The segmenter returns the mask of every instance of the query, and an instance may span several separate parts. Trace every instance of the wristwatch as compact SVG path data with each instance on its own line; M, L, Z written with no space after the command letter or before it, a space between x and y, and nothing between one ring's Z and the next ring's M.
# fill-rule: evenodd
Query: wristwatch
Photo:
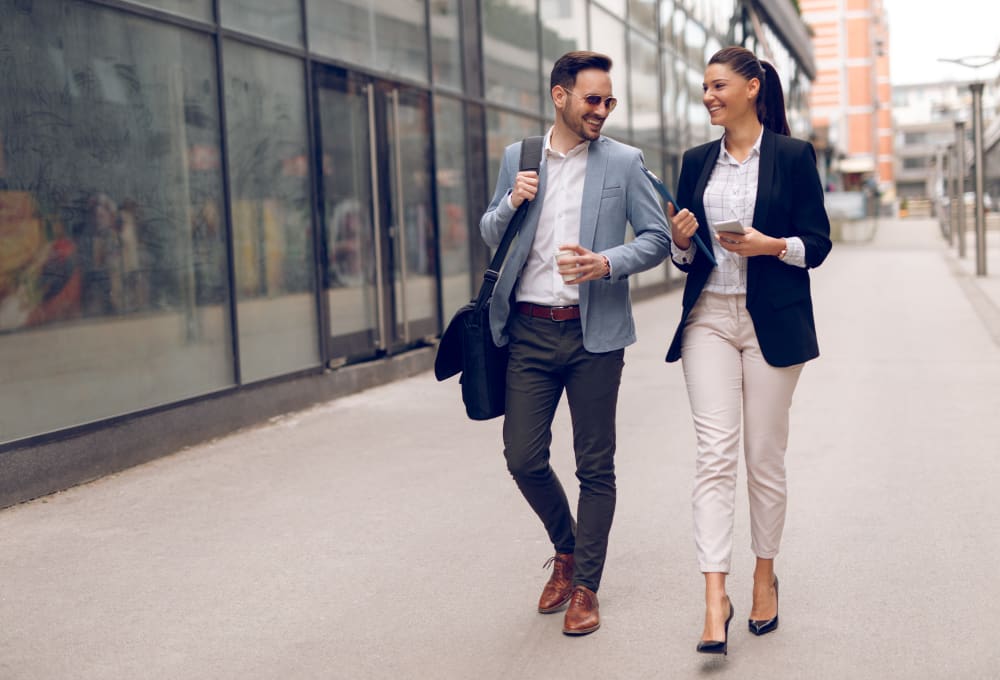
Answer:
M611 267L609 259L605 255L601 255L602 259L603 259L605 268L606 268L606 272L602 278L605 279L610 279L611 275Z
M787 241L782 241L786 244L777 255L777 258L783 262L787 254Z

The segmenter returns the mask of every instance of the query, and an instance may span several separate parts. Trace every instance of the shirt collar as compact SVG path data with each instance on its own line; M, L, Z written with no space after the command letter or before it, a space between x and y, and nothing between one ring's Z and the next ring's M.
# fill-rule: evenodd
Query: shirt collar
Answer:
M720 161L736 165L742 164L732 156L731 156L726 148L725 141L725 133L721 140L721 146ZM759 157L764 131L763 126L755 142L748 157L743 161L744 163L755 157Z
M546 156L554 156L558 158L570 158L581 153L586 149L589 149L590 141L583 141L565 154L562 153L553 149L551 145L551 136L554 128L550 128L546 134L544 140L544 149Z

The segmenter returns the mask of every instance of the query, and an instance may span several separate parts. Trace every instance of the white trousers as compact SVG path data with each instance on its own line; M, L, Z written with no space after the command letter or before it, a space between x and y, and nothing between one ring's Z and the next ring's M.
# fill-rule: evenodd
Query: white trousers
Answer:
M722 295L703 291L688 319L683 336L682 361L697 438L696 474L692 500L695 542L701 572L731 572L736 487L742 410L744 443L750 511L751 549L758 558L773 558L778 554L786 513L786 478L784 460L787 444L792 397L803 365L781 368L771 366L763 358L746 305L746 295Z

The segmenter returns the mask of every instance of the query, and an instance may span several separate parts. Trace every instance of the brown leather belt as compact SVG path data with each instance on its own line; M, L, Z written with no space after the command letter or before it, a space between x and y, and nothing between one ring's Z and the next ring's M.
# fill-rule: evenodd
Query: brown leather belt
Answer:
M580 319L580 308L578 305L570 306L555 306L551 307L524 302L517 302L516 309L519 313L536 318L542 318L560 322L570 320Z

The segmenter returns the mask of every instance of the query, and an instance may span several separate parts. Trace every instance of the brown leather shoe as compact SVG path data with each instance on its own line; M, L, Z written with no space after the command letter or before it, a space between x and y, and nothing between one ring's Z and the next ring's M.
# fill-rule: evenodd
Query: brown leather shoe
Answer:
M573 592L572 580L574 569L574 558L572 554L563 554L557 553L546 562L543 568L547 568L551 563L553 567L553 572L545 586L539 600L538 609L539 613L553 613L559 610L569 602Z
M568 609L565 615L563 633L569 635L584 635L595 631L600 628L599 605L596 593L586 587L578 585L574 588Z

